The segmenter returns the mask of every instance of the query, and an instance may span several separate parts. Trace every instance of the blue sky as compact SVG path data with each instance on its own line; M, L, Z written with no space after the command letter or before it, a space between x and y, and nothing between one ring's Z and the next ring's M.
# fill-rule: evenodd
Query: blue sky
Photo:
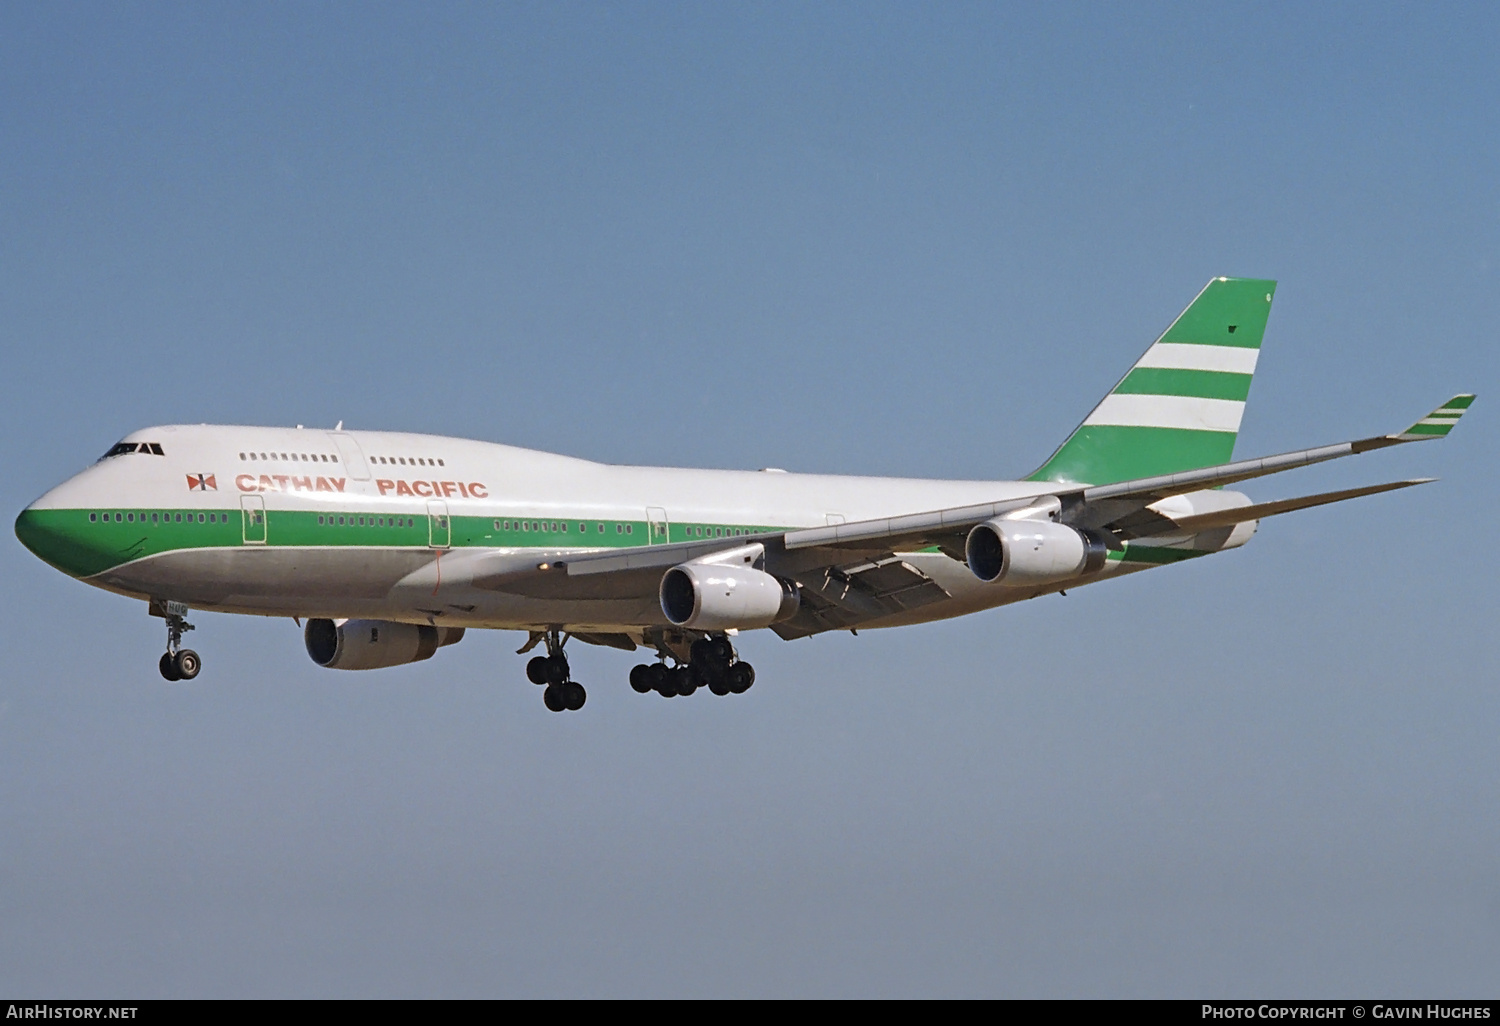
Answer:
M307 423L459 434L619 462L985 478L1034 468L1212 274L1280 280L1237 454L1251 456L1396 429L1461 389L1481 397L1454 437L1255 484L1257 500L1416 475L1440 484L1273 520L1240 552L942 625L801 641L747 640L761 679L741 702L637 697L624 683L629 656L576 654L591 700L581 716L546 715L506 635L476 635L427 663L350 678L314 667L293 624L205 615L193 640L207 667L193 687L167 686L154 673L162 631L137 605L67 580L12 543L2 551L0 763L0 990L55 995L1493 995L1500 957L1493 564L1495 331L1500 260L1500 16L1487 5L10 5L0 11L0 386L5 508L16 511L136 427L175 422Z

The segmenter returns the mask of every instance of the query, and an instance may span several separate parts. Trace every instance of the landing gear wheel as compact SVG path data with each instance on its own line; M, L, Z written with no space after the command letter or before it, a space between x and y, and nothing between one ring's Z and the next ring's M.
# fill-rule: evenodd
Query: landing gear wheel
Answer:
M708 688L714 695L722 697L730 694L730 687L727 674L720 674L713 677L708 684Z
M630 670L629 681L632 689L638 693L643 694L650 692L653 688L651 668L648 664L638 664Z
M720 667L727 667L734 656L733 646L727 638L713 638L709 642L711 657Z
M556 686L566 683L569 678L569 667L565 656L560 651L545 658L545 678L548 684Z
M539 655L530 659L526 665L526 673L528 680L537 685L544 685L548 683L547 673L548 657Z
M184 633L195 629L180 613L166 612L153 615L164 615L167 631L166 651L159 661L159 671L167 681L190 680L197 676L201 668L201 660L195 652L180 647ZM153 601L151 609L157 610L157 603Z
M570 682L562 686L564 703L566 709L570 711L578 711L584 706L587 697L586 691L582 685L575 682Z
M192 650L180 649L173 658L174 669L180 680L193 680L201 670L201 660L197 653Z
M549 685L544 689L543 700L546 708L554 712L562 712L568 708L562 688L554 685Z
M753 668L748 662L738 662L729 669L727 682L729 691L734 694L741 694L748 690L754 683L755 675Z
M664 697L669 698L676 697L680 692L682 686L685 682L686 671L685 667L679 666L664 670L663 679L657 691Z
M648 678L652 690L664 695L668 679L668 672L666 666L660 662L649 666L649 673Z

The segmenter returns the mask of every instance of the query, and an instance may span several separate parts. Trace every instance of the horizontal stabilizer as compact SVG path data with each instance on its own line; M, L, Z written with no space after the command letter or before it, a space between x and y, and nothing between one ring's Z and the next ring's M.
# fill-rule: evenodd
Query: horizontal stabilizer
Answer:
M1400 481L1244 506L1177 518L1172 521L1177 528L1192 532L1233 525L1274 515L1338 502L1363 496L1401 489L1431 482L1436 479L1426 478Z

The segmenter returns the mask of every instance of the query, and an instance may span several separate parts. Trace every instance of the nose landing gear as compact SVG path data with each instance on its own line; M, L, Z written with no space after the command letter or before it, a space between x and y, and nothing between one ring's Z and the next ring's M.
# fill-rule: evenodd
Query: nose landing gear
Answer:
M184 632L195 629L180 612L165 612L164 616L167 628L167 650L159 660L159 671L164 679L174 682L194 679L201 670L201 659L193 650L180 647Z

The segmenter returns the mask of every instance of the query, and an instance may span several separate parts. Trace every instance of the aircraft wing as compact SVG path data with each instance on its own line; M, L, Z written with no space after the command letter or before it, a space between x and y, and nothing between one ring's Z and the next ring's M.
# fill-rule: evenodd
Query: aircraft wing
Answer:
M1062 523L1103 532L1117 549L1129 539L1223 527L1276 514L1419 484L1429 479L1409 480L1175 518L1148 508L1168 497L1214 488L1390 446L1444 437L1472 401L1472 394L1456 396L1404 431L1172 474L1095 486L1050 482L1031 494L1007 500L812 528L586 553L558 553L555 558L535 557L525 567L513 566L490 578L488 586L555 594L637 592L653 593L663 570L683 562L750 545L763 546L766 571L796 580L811 603L809 629L793 626L791 636L850 627L948 597L940 585L899 555L936 547L955 560L964 561L964 541L970 529L997 516L1045 503Z
M935 545L941 547L984 521L1054 495L1061 503L1058 520L1073 526L1109 531L1115 523L1167 497L1219 487L1335 459L1405 443L1440 438L1446 435L1475 397L1462 393L1401 432L1166 475L1095 486L1052 485L1031 496L1007 501L792 531L783 536L787 550L831 547L864 550L886 547L904 551Z

